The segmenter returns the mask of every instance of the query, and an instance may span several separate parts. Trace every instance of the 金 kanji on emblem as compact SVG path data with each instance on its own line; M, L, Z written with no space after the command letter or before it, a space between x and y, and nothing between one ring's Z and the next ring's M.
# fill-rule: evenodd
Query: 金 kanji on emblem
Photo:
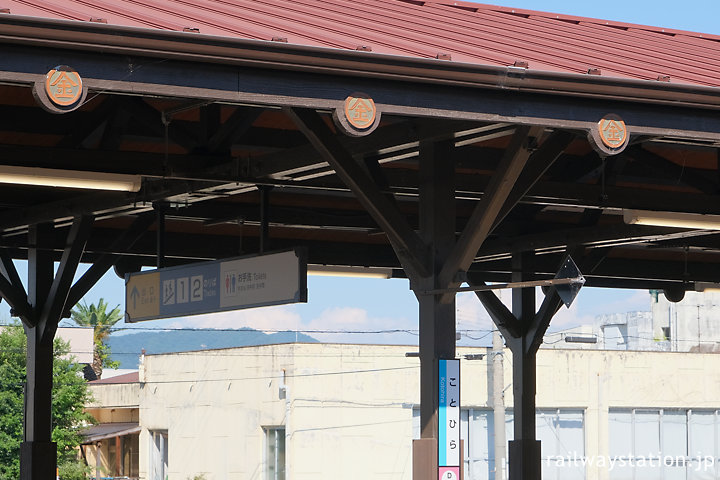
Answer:
M71 105L78 101L82 94L82 80L79 74L73 70L57 67L47 73L45 88L47 95L51 102L59 106L66 106Z
M351 96L346 99L345 106L345 112L347 120L352 126L360 130L365 129L373 125L376 115L376 108L372 99L368 98L353 97Z
M605 118L599 122L599 131L602 142L609 148L617 148L622 146L626 140L627 130L625 123L622 120L610 119Z

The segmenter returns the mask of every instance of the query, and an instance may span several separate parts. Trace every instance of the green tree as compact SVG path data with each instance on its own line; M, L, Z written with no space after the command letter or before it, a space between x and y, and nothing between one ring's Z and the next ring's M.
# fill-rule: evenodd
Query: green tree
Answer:
M122 314L118 305L108 313L108 305L103 298L100 298L97 306L93 304L88 305L84 303L76 305L71 312L71 319L77 324L81 326L93 327L94 331L94 355L92 367L97 377L101 377L103 368L117 368L119 362L111 361L109 347L104 343L111 332L111 328L122 318Z
M77 460L77 448L81 441L79 427L94 420L82 409L91 399L87 384L82 375L82 366L68 356L70 349L69 344L57 338L54 343L52 415L53 421L52 440L58 444L58 462L61 480L81 478L85 469L81 462ZM0 327L0 480L14 480L19 478L19 466L20 444L22 440L23 410L23 387L26 376L26 337L22 326L16 324Z

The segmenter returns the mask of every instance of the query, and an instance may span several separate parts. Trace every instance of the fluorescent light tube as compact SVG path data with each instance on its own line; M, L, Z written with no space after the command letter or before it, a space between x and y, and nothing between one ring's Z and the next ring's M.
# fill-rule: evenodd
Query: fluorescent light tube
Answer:
M671 212L667 212L636 210L626 210L622 211L625 224L632 224L680 228L720 230L720 215L698 214Z
M131 175L108 173L64 170L30 167L8 166L0 166L0 183L71 188L84 189L120 191L136 192L140 190L142 177L138 175Z
M356 277L373 278L378 278L387 279L392 278L392 269L388 268L364 267L342 266L308 265L308 275L327 276Z
M720 284L716 283L706 282L695 282L695 291L700 292L713 292L715 293L720 292Z

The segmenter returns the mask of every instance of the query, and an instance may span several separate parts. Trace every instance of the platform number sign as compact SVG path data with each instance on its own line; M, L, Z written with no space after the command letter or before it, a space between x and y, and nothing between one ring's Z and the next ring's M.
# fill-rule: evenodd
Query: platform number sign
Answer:
M307 252L300 247L292 250L261 255L256 255L198 263L128 274L126 278L126 322L133 322L234 310L307 301Z
M456 359L440 359L438 364L439 382L439 404L438 418L439 424L438 456L439 480L459 480L459 473L461 456L460 451L460 361Z
M190 301L193 302L203 301L203 277L204 276L200 275L190 277L190 284L189 282L190 290Z

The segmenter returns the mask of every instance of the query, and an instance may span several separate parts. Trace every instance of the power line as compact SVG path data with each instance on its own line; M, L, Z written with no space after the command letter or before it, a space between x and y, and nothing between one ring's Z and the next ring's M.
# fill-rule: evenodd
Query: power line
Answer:
M292 374L284 373L279 373L274 375L251 377L225 378L215 379L207 379L203 378L199 379L171 380L151 380L140 383L148 385L159 384L179 384L194 383L217 382L225 382L255 380L282 379L292 378L315 377L331 376L366 373L374 373L390 371L411 370L416 370L421 367L418 365L416 366L394 367L372 369L356 370L336 371Z
M270 375L251 377L239 377L208 379L204 378L192 379L160 380L149 380L142 382L126 382L129 383L141 383L145 385L182 384L211 383L241 381L262 380L271 380L276 379L281 380L291 378L318 377L346 375L384 372L391 371L416 370L420 368L419 364L414 366L392 367L371 369L334 371L292 374L287 372ZM74 384L55 383L56 386L70 386ZM25 382L14 382L13 384L20 386Z

